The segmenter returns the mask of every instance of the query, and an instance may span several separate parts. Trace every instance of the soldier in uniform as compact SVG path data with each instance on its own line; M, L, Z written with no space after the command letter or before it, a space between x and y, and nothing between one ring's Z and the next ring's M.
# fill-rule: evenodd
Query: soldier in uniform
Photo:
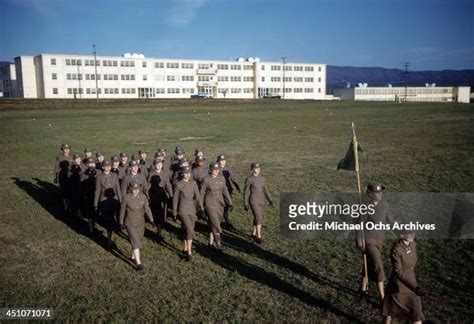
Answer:
M94 160L92 158L88 158L86 162L87 167L84 171L81 176L82 207L82 215L89 224L89 230L92 234L95 226L95 214L94 205L95 187L96 177L99 172L96 168Z
M69 201L69 209L73 215L82 218L81 213L82 198L81 189L81 177L84 170L81 164L82 162L81 158L79 154L73 154L72 164L70 168L68 180L70 203Z
M147 161L147 154L145 150L141 149L138 151L139 157L139 162L141 167L146 169L147 174L149 170L151 168L152 164L148 159Z
M143 265L140 258L140 249L142 246L142 242L145 230L145 215L152 224L153 222L153 218L151 210L150 210L147 197L141 192L141 185L137 182L131 182L129 185L130 192L124 196L121 206L120 212L119 223L122 229L126 228L132 247L132 259L135 262L137 270L143 270Z
M180 160L179 161L179 170L178 168L176 172L174 172L172 179L172 183L173 187L176 186L177 182L181 180L182 179L183 171L184 168L189 166L189 162L184 158Z
M86 163L88 158L92 158L92 150L88 149L90 148L85 148L84 151L84 158L82 160L82 164L84 168L86 167Z
M100 152L96 152L96 160L95 164L96 169L102 171L102 164L105 159L105 158L104 154L99 151Z
M233 210L233 203L227 188L224 177L220 175L220 166L216 163L211 163L210 168L210 174L203 181L200 192L201 206L204 206L204 208L211 230L209 238L209 246L215 245L214 246L217 250L221 250L221 236L222 230L220 225L223 218L224 209L225 205L229 206L229 210Z
M246 178L244 190L244 206L245 210L251 209L254 217L253 222L253 228L252 237L258 244L262 244L261 231L262 225L264 221L264 203L266 198L271 208L273 206L272 199L264 178L260 175L261 167L258 162L254 162L251 166L252 174Z
M381 230L373 230L358 233L358 237L357 244L361 251L367 255L367 266L368 280L376 283L381 300L384 298L384 282L386 278L384 271L381 253L384 244L385 236L385 232ZM392 223L392 219L387 201L382 199L385 188L383 185L371 182L369 181L366 194L362 203L368 205L373 203L375 212L373 215L367 214L362 220L364 224L368 222L379 223ZM366 284L364 275L361 286L361 291L363 291ZM362 237L362 233L364 235L365 243Z
M55 160L54 173L54 182L55 184L59 183L60 188L62 197L64 210L67 211L69 207L69 199L68 176L69 168L71 164L72 160L72 156L70 154L70 146L67 144L62 144L61 146L62 154L58 155Z
M121 182L121 181L125 175L125 169L121 168L120 167L120 159L117 155L113 155L111 158L112 167L111 172L116 173L119 181L120 184Z
M196 160L200 157L204 157L204 154L202 149L197 148L196 150L195 148L195 152L194 154L195 158L193 163L192 164L191 168L193 169L198 166L198 161Z
M119 168L123 170L123 174L125 174L127 169L128 163L128 154L125 152L121 152L119 155L120 159Z
M178 172L180 169L180 160L184 159L185 158L184 153L185 155L185 152L183 148L179 146L178 145L175 149L175 155L173 158L172 156L170 168L172 172L172 176L174 176L174 173Z
M163 237L161 232L166 221L167 200L173 195L173 190L170 182L168 173L163 168L163 160L159 159L155 159L153 162L153 167L149 172L147 181L148 183L148 193L150 200L150 205L157 230L158 241L162 241Z
M121 186L122 196L123 197L127 194L127 190L132 182L138 183L143 194L147 195L147 184L146 179L142 173L139 173L139 166L137 161L132 159L129 163L129 172L127 172L124 178L123 178Z
M163 148L158 148L157 152L155 154L155 158L156 158L160 157L163 161L163 169L169 173L170 173L171 163L171 159L166 154L166 150Z
M206 168L205 164L206 160L204 156L197 156L196 159L195 163L197 163L197 164L192 170L193 179L195 180L197 184L199 189L201 189L202 182L203 182L205 177L209 176L209 172L208 168Z
M112 234L116 224L115 217L119 204L122 199L121 191L117 174L112 172L111 173L112 166L109 160L105 160L102 164L103 172L96 177L95 189L94 208L97 214L103 219L105 227L107 231L108 249L112 248Z
M233 190L232 184L233 185L234 185L238 193L242 193L241 192L239 185L236 180L233 173L230 169L226 168L226 160L225 156L221 154L221 155L218 156L216 161L219 165L220 169L220 174L225 178L226 184L228 190L230 195L232 196ZM234 229L234 226L230 223L228 206L224 210L224 222L222 225L229 229Z
M192 259L192 245L195 223L197 221L196 206L198 204L201 210L203 209L197 184L192 178L191 173L191 168L187 165L183 170L183 177L176 185L173 196L173 216L178 218L178 214L185 231L183 253L187 262Z
M423 289L418 285L414 270L417 260L416 244L414 240L415 235L412 233L406 233L401 235L401 239L392 247L391 254L392 274L389 280L385 297L383 303L383 315L385 318L385 323L391 323L393 318L407 320L416 323L420 323L425 319L422 309L421 298L424 294Z

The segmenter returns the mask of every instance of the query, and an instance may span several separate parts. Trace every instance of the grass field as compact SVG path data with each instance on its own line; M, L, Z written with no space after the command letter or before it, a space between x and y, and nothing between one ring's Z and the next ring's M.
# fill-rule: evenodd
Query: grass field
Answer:
M0 273L0 307L52 307L58 320L83 321L177 320L181 321L314 322L381 321L380 308L373 285L370 300L360 300L356 293L362 263L353 241L288 241L279 236L278 195L283 192L352 191L357 190L354 174L336 170L336 165L345 152L351 136L350 124L353 120L357 125L358 139L365 152L361 160L361 171L364 184L369 180L381 181L391 191L474 192L474 106L455 104L409 104L348 102L236 101L45 101L0 101L0 187ZM205 246L208 230L204 223L198 223L193 263L185 263L180 258L179 224L171 222L165 235L166 245L154 242L154 228L148 225L142 255L146 271L138 273L129 264L130 246L125 235L114 237L120 251L110 253L105 250L105 232L100 226L94 235L89 235L82 224L61 216L59 195L53 181L53 163L62 142L72 144L72 152L81 152L85 146L105 152L107 157L124 150L130 153L144 147L151 154L163 145L170 153L179 143L191 154L196 147L203 148L209 160L221 153L228 155L228 165L236 171L242 184L252 161L259 160L277 206L266 210L267 227L263 229L264 243L258 246L250 242L251 219L243 209L241 195L233 195L235 207L231 217L238 231L225 231L223 238L225 253L220 257ZM429 293L423 298L425 317L434 322L472 322L474 315L474 244L473 240L441 241L419 240L417 274L420 283ZM390 273L388 254L392 242L386 242L384 254L386 273Z

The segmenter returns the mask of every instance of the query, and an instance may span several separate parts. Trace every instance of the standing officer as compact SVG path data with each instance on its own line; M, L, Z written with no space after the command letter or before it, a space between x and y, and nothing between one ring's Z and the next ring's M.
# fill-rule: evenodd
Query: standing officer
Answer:
M192 258L192 245L195 223L197 221L196 208L196 204L199 204L200 209L203 210L197 183L191 178L191 168L187 165L183 170L183 177L176 185L173 196L173 216L177 217L178 215L185 230L183 254L185 255L186 261L190 261Z
M206 160L204 156L197 156L195 161L196 165L192 170L193 179L195 180L197 184L199 189L201 189L202 183L203 182L205 177L209 176L209 172L208 170L205 166L205 162Z
M364 233L365 243L362 239L360 231L358 234L357 244L361 251L367 255L367 266L368 280L377 283L377 286L380 297L383 301L384 295L384 282L386 278L384 271L381 253L384 244L385 236L385 232L381 230L364 230L363 235ZM365 215L362 220L364 224L368 222L379 223L392 223L389 207L386 200L382 199L385 188L383 185L372 182L369 182L363 203L367 205L373 205L375 211L372 215L368 214ZM362 278L361 291L366 287L365 276Z
M125 170L124 168L120 168L120 159L117 155L113 155L111 158L112 166L111 172L116 173L119 181L120 184L125 175Z
M217 250L221 250L221 236L222 230L220 225L223 218L224 208L227 204L229 210L233 210L233 204L225 182L224 177L220 175L220 166L216 163L211 163L210 168L210 174L204 180L200 192L201 206L204 206L205 213L206 213L211 230L209 238L209 246L215 245L214 246Z
M272 199L264 178L260 175L261 169L259 162L254 162L251 166L251 170L252 174L245 179L244 196L244 206L245 210L251 209L254 217L253 222L253 226L252 237L258 244L262 244L261 231L262 225L264 221L264 202L266 197L270 207L273 207Z
M97 170L101 171L102 169L102 164L105 159L105 158L104 154L99 151L100 152L96 152L96 159L95 166Z
M82 207L83 207L82 215L89 224L89 230L92 234L95 226L94 200L95 192L95 187L96 177L99 172L96 168L94 160L92 158L88 158L86 162L87 167L81 176Z
M141 167L145 168L147 173L148 173L149 169L151 168L152 164L148 159L147 161L147 154L145 150L144 149L140 149L138 152L139 156L139 162Z
M193 169L198 166L198 161L196 160L200 157L204 157L204 154L202 149L198 148L194 150L196 151L195 152L194 154L195 158L193 163L192 164L191 168Z
M141 185L136 182L131 182L129 186L130 192L124 196L121 206L119 221L119 223L122 229L126 228L132 247L132 258L135 262L137 270L143 270L143 265L140 258L140 249L142 246L142 242L145 230L145 215L152 224L153 222L153 217L149 206L147 197L141 192Z
M62 144L61 147L62 154L58 155L55 160L54 173L54 182L55 184L59 183L60 188L62 197L64 210L67 211L69 207L69 190L67 180L68 182L68 176L69 168L71 164L72 160L72 156L70 154L70 146L67 144Z
M239 185L236 180L233 173L230 169L226 168L226 160L225 156L221 154L217 158L217 163L219 164L220 170L221 175L225 178L226 184L228 190L230 195L232 196L233 190L232 184L234 185L238 193L242 193L241 192ZM229 211L227 206L224 210L224 226L229 229L234 229L234 226L230 223L229 216Z
M155 154L155 158L159 157L162 158L163 162L163 169L169 173L171 166L171 161L170 157L166 155L166 150L163 148L158 148L157 152Z
M112 246L112 234L116 224L115 217L119 204L122 199L118 177L116 173L111 172L112 166L110 161L106 160L102 162L103 172L96 177L95 189L94 209L98 215L102 217L107 233L108 244L107 245L108 249L110 250Z
M383 303L383 315L385 318L385 323L391 323L393 318L401 319L411 321L415 323L421 323L424 319L420 297L424 295L424 290L418 285L414 271L417 261L416 243L414 242L415 233L404 233L398 242L393 245L391 252L392 274L389 280L387 291Z
M128 162L128 154L125 152L121 152L119 155L120 158L119 169L121 169L123 170L123 174L125 175L127 170Z
M163 168L163 160L159 159L155 159L153 162L153 167L149 172L147 181L148 183L148 194L150 201L150 205L157 230L158 241L162 241L164 239L161 232L166 221L166 212L168 199L173 196L173 190L170 182L168 173Z
M69 209L73 215L82 218L81 213L82 198L81 189L81 177L84 170L81 164L82 162L81 158L79 154L73 154L72 164L69 171L68 183L69 189L69 195L70 199L69 204Z
M132 182L137 183L138 183L143 194L147 195L147 188L146 179L142 173L139 173L139 166L137 161L132 159L129 163L129 167L128 168L129 170L123 179L121 186L122 196L123 197L127 194L127 190Z
M86 163L88 158L92 158L92 152L89 148L85 148L84 151L84 158L82 159L82 163L85 169L86 166Z

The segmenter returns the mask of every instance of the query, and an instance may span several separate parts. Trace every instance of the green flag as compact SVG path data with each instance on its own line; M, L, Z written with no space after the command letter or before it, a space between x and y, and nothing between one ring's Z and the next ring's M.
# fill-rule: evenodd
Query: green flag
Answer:
M337 169L337 170L341 169L349 171L356 171L355 166L354 145L354 138L353 138L345 155L344 158L342 158L338 164ZM361 146L357 143L358 148L358 152L363 152Z

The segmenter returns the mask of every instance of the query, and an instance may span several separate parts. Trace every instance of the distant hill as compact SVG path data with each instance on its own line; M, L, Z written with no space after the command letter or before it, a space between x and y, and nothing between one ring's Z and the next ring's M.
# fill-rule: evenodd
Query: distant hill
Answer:
M395 86L405 86L405 74L403 70L399 69L389 69L377 67L347 67L333 66L327 65L327 86L328 92L333 89L346 87L349 82L351 86L355 86L359 83L366 83L370 86L385 86L389 83ZM474 87L474 70L443 70L439 71L412 71L407 74L407 82L408 86L425 86L426 83L436 83L437 86L469 86Z

